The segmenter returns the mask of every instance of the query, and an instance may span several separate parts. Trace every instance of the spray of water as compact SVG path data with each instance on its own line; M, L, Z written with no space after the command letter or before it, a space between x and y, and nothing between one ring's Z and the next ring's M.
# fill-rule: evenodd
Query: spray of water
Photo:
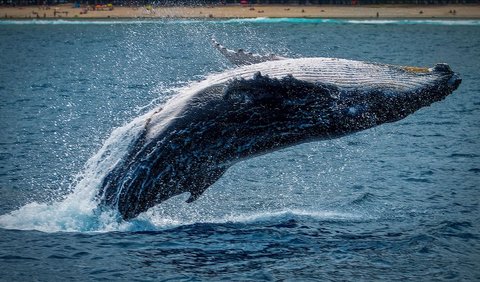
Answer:
M126 125L119 128L115 129L99 151L88 160L83 171L78 175L72 186L72 192L61 200L50 203L41 203L33 202L24 206L17 210L0 217L0 226L13 229L33 229L52 232L59 231L97 231L102 230L107 231L120 229L120 224L113 211L99 211L97 208L97 202L96 195L104 177L108 171L112 169L128 150L129 145L137 138L144 126L147 118L151 114L150 112L135 119Z

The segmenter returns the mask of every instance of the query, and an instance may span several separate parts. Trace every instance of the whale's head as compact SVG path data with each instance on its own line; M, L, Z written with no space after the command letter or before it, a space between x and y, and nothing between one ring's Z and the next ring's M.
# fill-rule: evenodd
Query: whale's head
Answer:
M442 100L458 88L462 80L458 74L453 72L447 64L437 64L431 68L404 67L396 66L387 66L394 73L390 72L389 77L384 79L378 76L376 82L371 84L366 87L359 87L352 90L346 90L342 92L340 102L346 122L355 127L362 129L381 124L396 121L404 118L422 108L430 105L435 102ZM374 73L372 77L379 75Z

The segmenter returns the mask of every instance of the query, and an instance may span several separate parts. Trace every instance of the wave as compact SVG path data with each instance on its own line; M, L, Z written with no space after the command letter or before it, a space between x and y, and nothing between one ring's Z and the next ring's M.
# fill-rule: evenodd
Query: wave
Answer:
M337 19L315 18L253 18L249 19L232 19L223 21L226 23L241 23L245 22L258 23L284 23L307 24L357 24L380 25L443 25L452 26L454 25L463 26L467 25L472 26L476 26L480 25L480 20L428 20L406 19L387 19L383 20L377 19L360 19L356 20L350 19Z
M480 20L421 20L405 19L403 20L347 20L345 21L351 24L363 24L386 25L432 25L453 26L480 26Z
M325 222L354 222L371 220L370 216L351 212L295 210L295 209L259 212L243 214L234 214L215 216L199 219L193 214L185 216L181 219L171 217L159 216L153 209L142 214L134 220L126 221L119 220L115 214L106 212L101 214L95 213L93 207L71 204L67 205L60 203L48 204L30 203L19 209L8 214L0 216L0 227L6 229L29 231L33 230L47 233L62 232L84 232L91 233L159 231L198 224L230 224L269 225L292 220L299 221L307 221L311 220Z
M0 25L132 25L155 24L196 24L200 23L209 24L244 24L246 23L261 24L292 23L293 24L323 24L378 25L428 25L451 26L480 26L480 20L455 20L433 19L426 20L422 19L344 19L307 18L240 18L238 19L149 19L120 19L110 20L112 19L86 20L39 20L35 19L29 20L0 20Z

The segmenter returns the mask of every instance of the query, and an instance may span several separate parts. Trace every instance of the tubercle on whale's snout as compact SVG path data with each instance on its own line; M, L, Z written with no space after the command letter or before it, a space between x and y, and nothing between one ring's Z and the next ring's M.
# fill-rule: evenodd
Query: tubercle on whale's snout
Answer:
M432 71L446 74L450 74L453 73L453 72L449 65L445 63L437 63L432 69Z
M446 75L448 78L446 82L451 91L452 91L456 90L459 86L461 84L462 80L459 74L452 71L451 67L448 64L444 63L438 63L432 68L432 72L438 73L442 75Z

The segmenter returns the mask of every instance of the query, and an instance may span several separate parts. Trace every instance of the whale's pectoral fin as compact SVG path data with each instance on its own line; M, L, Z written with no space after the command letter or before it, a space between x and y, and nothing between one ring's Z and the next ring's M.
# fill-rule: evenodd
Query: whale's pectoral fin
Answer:
M273 54L266 55L254 54L250 52L247 52L242 49L236 51L228 49L219 43L212 37L212 42L215 48L229 60L233 64L237 65L237 66L254 64L269 61L286 59L283 57L277 56Z
M226 170L226 168L222 167L211 169L207 172L203 173L203 181L190 189L190 196L186 201L186 203L190 203L195 201L214 183L221 177Z

